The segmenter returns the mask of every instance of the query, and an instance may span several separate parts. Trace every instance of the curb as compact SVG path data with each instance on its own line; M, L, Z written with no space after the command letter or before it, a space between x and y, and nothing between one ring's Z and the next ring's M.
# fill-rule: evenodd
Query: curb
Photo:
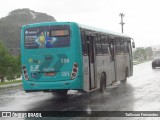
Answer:
M17 83L13 84L1 85L0 88L1 89L10 87L14 87L22 85L22 83Z

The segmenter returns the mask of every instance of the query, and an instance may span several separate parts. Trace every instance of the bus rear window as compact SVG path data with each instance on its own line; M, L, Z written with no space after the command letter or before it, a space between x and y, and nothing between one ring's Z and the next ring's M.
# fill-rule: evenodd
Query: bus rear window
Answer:
M56 37L69 36L69 30L51 30L50 33L51 38L52 37Z
M62 25L64 26L46 26L40 27L28 28L24 31L25 47L26 49L30 49L47 48L58 48L69 47L70 45L70 33L69 26L65 25L67 26Z

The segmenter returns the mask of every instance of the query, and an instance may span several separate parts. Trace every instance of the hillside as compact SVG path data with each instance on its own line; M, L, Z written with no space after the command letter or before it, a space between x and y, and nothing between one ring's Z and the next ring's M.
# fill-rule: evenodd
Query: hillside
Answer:
M12 11L8 14L9 15L0 19L0 40L2 40L7 47L15 54L19 54L18 50L20 47L20 30L21 26L22 26L26 24L42 22L47 22L56 21L55 18L45 13L36 12L32 10L28 9L17 9Z

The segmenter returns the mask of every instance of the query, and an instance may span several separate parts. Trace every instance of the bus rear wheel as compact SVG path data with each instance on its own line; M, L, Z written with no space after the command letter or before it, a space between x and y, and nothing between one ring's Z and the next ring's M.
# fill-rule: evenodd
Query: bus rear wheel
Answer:
M68 96L67 95L68 90L58 90L56 91L52 91L52 95L56 97L56 98L60 98Z
M101 93L105 93L106 91L106 75L103 73L102 72L100 83L100 91Z
M126 69L125 74L125 79L121 80L121 82L120 80L121 84L126 84L127 80L128 73L128 69Z

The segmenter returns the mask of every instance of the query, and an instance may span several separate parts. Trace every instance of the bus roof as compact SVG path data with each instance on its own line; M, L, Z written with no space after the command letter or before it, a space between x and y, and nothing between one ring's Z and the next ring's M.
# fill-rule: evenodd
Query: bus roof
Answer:
M81 24L77 24L79 25L79 27L90 30L97 32L103 33L104 34L113 35L117 36L126 37L130 38L131 37L125 34L111 31L104 29L102 29L98 28L85 25Z
M93 27L86 25L81 24L74 22L42 22L40 23L28 24L21 27L34 27L39 26L52 25L56 25L71 24L76 24L81 28L89 30L96 32L103 33L104 34L113 35L117 36L126 37L130 38L131 37L125 34L111 31L105 29L101 29L99 28Z

